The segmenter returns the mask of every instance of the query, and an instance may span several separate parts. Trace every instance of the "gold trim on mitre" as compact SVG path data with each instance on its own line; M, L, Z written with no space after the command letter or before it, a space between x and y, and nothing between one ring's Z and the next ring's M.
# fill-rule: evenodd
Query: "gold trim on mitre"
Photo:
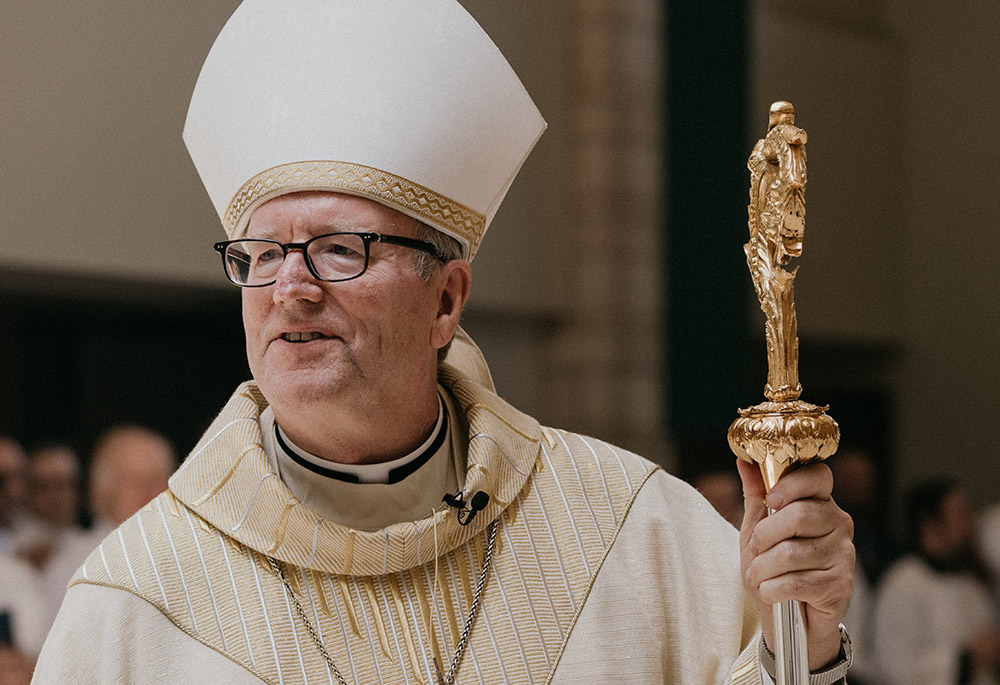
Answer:
M252 210L273 196L297 191L314 190L332 190L367 197L420 220L456 238L466 246L467 258L471 259L477 250L486 230L486 220L484 216L459 203L405 178L365 165L336 161L303 161L279 165L266 170L249 179L235 194L224 213L223 226L230 239L235 239L244 232Z

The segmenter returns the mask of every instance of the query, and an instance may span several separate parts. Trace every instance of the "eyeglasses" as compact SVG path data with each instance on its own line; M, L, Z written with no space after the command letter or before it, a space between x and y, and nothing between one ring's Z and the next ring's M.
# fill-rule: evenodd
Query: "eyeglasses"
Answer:
M426 252L438 259L442 259L434 245L428 242L405 237L373 233L342 232L320 235L301 243L287 243L266 239L243 239L216 243L213 248L220 253L227 277L234 284L243 287L263 287L275 283L278 272L290 250L302 250L306 265L312 276L319 280L330 282L346 281L360 277L368 269L371 243L381 242Z

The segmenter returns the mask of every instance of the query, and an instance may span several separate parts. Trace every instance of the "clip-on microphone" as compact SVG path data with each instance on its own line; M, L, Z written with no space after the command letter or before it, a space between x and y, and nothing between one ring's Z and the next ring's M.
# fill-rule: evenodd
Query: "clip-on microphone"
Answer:
M459 491L456 495L446 493L442 499L447 505L457 509L457 517L460 524L464 526L470 524L475 517L477 513L483 509L488 505L490 497L488 493L481 491L474 493L470 501L466 503L463 492Z

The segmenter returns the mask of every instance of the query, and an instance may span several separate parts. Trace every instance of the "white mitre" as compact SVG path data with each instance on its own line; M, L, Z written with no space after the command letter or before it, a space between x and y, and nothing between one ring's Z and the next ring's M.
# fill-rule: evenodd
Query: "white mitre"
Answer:
M230 239L243 235L253 209L276 195L305 190L332 190L367 197L413 217L458 239L471 260L519 168L543 131L546 124L516 75L491 40L456 0L245 0L226 24L206 60L192 96L183 138Z

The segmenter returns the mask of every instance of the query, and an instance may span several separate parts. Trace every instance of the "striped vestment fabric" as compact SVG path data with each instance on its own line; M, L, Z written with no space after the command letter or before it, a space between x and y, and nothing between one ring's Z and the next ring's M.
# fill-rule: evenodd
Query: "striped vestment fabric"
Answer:
M711 538L721 529L706 504L647 460L598 440L543 427L476 384L445 368L441 380L461 405L470 429L466 491L484 490L491 495L490 504L469 527L458 525L453 511L444 506L425 519L397 524L378 531L355 531L318 518L295 499L267 464L256 418L266 405L253 383L241 386L164 492L107 538L80 569L70 585L114 588L150 604L193 641L224 656L264 683L336 683L267 557L281 561L290 586L331 657L349 683L434 683L448 669L470 611L485 552L489 522L499 520L492 565L457 678L460 683L554 683L602 651L573 636L590 633L588 609L624 590L613 585L629 581L634 560L608 559L614 549L627 557L664 555L672 573L692 575L678 584L707 580L700 566L677 566L673 523L656 524L667 542L644 552L641 525L627 522L648 520L658 501L679 492L689 535L702 526ZM755 619L743 604L736 568L709 591L725 610L712 620L725 627L723 657L704 658L702 647L673 646L671 635L702 631L695 616L684 630L666 628L653 661L671 659L690 673L671 681L670 664L660 667L660 682L760 682L750 643ZM628 636L628 626L613 626L603 639L605 650ZM708 543L706 558L736 542L730 535L726 544ZM644 588L633 587L635 609L641 613ZM726 550L715 565L730 565L736 557ZM619 682L646 682L623 670ZM642 512L632 511L645 488ZM689 651L689 656L672 656L672 650ZM625 529L629 542L617 542ZM688 607L686 595L675 604Z

